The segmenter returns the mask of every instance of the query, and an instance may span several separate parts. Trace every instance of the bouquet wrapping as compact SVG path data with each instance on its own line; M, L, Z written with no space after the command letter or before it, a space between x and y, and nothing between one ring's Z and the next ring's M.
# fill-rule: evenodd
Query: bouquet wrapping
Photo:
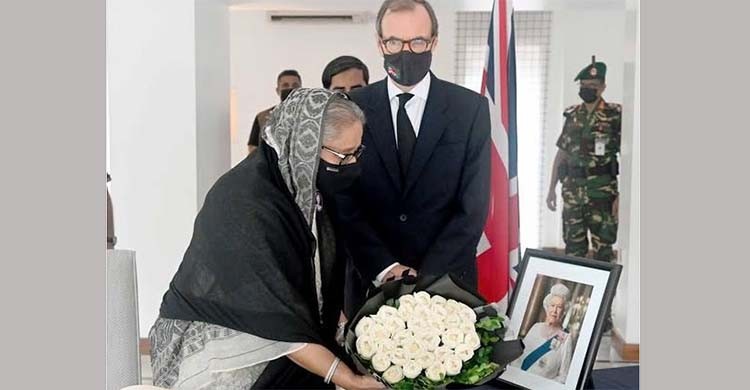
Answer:
M345 348L359 371L364 374L371 374L393 389L405 390L420 389L437 389L480 386L500 375L507 364L519 357L524 350L521 340L503 340L506 319L476 293L458 283L448 273L443 277L422 276L415 278L406 276L400 280L388 282L368 294L368 299L349 323L346 331Z

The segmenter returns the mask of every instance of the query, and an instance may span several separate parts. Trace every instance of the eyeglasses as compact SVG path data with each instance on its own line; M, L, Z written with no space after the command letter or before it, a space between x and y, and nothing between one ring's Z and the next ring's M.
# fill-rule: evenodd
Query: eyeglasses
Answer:
M426 52L429 48L433 40L421 37L419 37L406 41L396 38L390 38L385 40L381 40L381 43L384 47L386 52L390 54L395 54L401 52L405 45L414 53L418 54Z
M340 159L339 165L343 165L350 164L354 162L360 158L365 149L365 145L361 144L354 152L345 154L337 151L328 147L323 144L322 149L326 150Z

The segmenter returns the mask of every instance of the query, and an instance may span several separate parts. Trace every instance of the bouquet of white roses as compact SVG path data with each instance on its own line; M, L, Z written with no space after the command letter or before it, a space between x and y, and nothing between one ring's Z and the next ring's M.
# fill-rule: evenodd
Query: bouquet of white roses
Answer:
M429 286L423 286L397 281L385 285L377 295L370 298L352 322L347 335L347 349L360 369L376 376L395 389L432 389L454 383L465 385L479 385L499 375L506 364L521 355L522 345L502 341L503 319L492 310L487 308L481 298L457 286L448 275ZM501 352L495 348L505 348Z

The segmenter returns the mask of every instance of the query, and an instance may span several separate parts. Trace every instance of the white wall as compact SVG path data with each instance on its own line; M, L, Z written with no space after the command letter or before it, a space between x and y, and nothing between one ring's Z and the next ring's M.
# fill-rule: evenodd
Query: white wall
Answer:
M199 209L207 192L214 183L230 166L229 97L230 79L229 60L230 56L229 39L229 10L225 0L195 0L196 87L197 152L197 203Z
M623 103L623 129L633 129L624 133L622 156L623 173L621 177L622 187L620 206L623 211L620 216L620 221L623 227L620 231L620 243L623 272L614 304L613 312L615 324L627 343L640 343L640 108L640 35L639 26L640 22L638 0L628 2L626 45L625 95Z
M246 145L254 117L259 111L276 104L279 99L275 93L276 77L280 71L288 68L297 69L301 74L304 87L321 87L321 75L326 63L340 55L354 55L366 63L370 71L370 83L386 77L382 67L382 58L377 48L374 17L381 3L379 0L346 2L328 1L301 1L256 2L231 8L230 16L231 38L231 84L237 100L236 117L237 132L232 135L232 165L236 164L247 155ZM432 71L439 77L453 82L455 75L455 12L472 4L448 0L432 0L439 22L439 43L433 59ZM270 22L266 16L269 9L370 11L373 19L366 23L358 24L344 23L308 23ZM492 0L481 0L490 7Z
M162 296L184 253L192 233L192 226L200 199L199 192L199 174L198 165L202 164L203 180L216 175L217 171L228 169L228 143L220 144L221 135L203 144L208 137L197 130L196 118L200 118L204 130L228 133L228 129L222 129L220 109L205 101L213 95L227 97L228 81L222 94L215 91L222 84L206 85L208 79L199 76L201 92L207 94L198 99L196 92L196 10L195 2L180 0L109 0L107 6L107 52L111 170L113 180L110 186L113 199L118 248L135 250L137 259L141 336L147 334L157 315ZM216 12L207 15L214 39L222 26ZM210 64L203 58L198 62L205 71L221 68L221 64ZM226 56L217 56L215 61L225 61ZM204 49L210 43L199 41ZM226 149L222 157L218 151ZM207 9L205 4L198 9Z

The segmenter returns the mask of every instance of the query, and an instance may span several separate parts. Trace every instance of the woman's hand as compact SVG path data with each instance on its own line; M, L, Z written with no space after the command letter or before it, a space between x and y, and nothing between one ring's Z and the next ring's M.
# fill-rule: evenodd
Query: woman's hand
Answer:
M368 375L368 376L353 374L344 384L340 385L347 390L372 389L380 389L385 388L385 385L373 377Z

